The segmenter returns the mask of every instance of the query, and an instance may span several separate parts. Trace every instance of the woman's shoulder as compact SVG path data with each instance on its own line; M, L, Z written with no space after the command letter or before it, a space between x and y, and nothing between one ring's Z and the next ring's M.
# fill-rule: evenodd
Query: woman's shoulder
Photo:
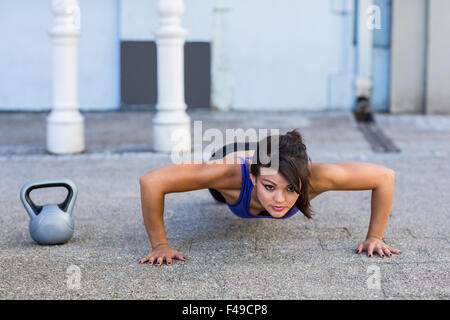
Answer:
M248 165L251 160L245 157L251 157L254 151L252 150L247 151L238 151L231 153L227 155L223 158L219 159L210 160L205 163L216 166L220 167L220 170L223 170L224 175L224 181L222 189L240 189L242 182L242 160L246 160Z
M311 173L310 184L312 189L311 192L316 196L324 192L329 190L329 177L332 172L333 168L333 164L322 162L309 162L309 168Z

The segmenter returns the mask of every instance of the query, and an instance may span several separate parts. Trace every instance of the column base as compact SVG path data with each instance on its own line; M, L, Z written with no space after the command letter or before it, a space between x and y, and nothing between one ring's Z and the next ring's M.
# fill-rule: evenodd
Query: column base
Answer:
M49 153L56 154L74 154L83 152L85 150L84 137L84 118L79 112L69 111L53 111L47 116L46 123L46 148Z
M183 152L191 152L191 130L190 117L184 112L172 112L158 111L152 121L153 125L152 133L153 143L153 150L156 152L166 153Z

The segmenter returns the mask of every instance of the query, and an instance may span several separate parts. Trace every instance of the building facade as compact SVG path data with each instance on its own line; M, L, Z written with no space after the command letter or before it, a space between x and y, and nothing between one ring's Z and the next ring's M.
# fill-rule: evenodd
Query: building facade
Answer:
M358 0L244 0L185 0L181 24L188 32L184 48L185 101L189 108L206 107L222 110L352 110L355 103L355 80L358 70ZM372 0L378 10L367 12L367 20L375 18L371 58L372 82L371 103L375 111L397 113L450 113L450 47L448 36L450 27L445 20L450 11L450 2L445 0ZM81 110L113 110L128 106L142 106L151 108L157 101L157 57L154 31L159 27L157 0L78 0L81 11L81 35L78 48L79 102ZM0 27L6 31L0 46L0 110L49 110L51 106L52 59L50 38L48 32L53 23L50 0L0 0Z

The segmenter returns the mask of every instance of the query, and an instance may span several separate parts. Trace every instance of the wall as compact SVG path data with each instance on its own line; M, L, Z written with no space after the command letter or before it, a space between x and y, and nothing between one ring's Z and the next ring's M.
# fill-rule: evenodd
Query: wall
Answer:
M155 41L154 32L159 27L159 17L157 11L157 0L120 0L121 11L120 14L121 25L120 30L120 39L123 41ZM194 42L204 41L208 43L211 39L211 33L213 0L184 0L184 12L181 18L182 20L181 25L189 31L185 41Z
M182 26L188 30L187 43L199 41L213 44L213 9L219 2L230 8L228 22L222 31L229 40L224 54L229 61L231 77L231 107L236 110L321 110L325 108L348 109L352 107L353 100L354 62L353 27L353 0L285 0L279 1L271 0L221 1L199 0L185 1L185 11L182 17ZM121 0L121 41L154 41L153 31L158 27L158 18L156 10L156 0ZM203 81L205 75L197 75L198 81ZM147 87L151 85L151 80L141 80L148 83ZM211 78L215 79L213 67ZM148 65L147 70L155 69Z
M4 30L0 44L0 110L49 110L52 104L51 53L51 39L48 33L53 24L53 17L50 0L21 0L9 1L1 0L0 5L0 30ZM79 102L81 110L101 110L118 108L120 104L119 33L119 0L79 0L81 11L81 28L82 34L79 40Z
M230 7L228 23L223 27L229 41L225 55L229 59L230 77L230 106L237 110L301 110L352 109L354 100L355 49L354 38L354 0L245 0L185 0L185 11L182 17L182 26L188 30L186 41L186 94L191 107L208 105L203 102L210 93L209 82L214 81L215 71L211 66L210 48L213 44L214 6L221 1ZM157 0L80 0L82 32L79 47L79 97L81 110L102 110L118 108L121 104L121 90L138 89L145 94L155 92L156 55L150 55L154 50L154 31L158 28ZM4 40L0 45L0 109L40 110L51 108L51 40L47 33L53 23L50 0L0 1L0 29L14 31L4 33ZM385 76L389 71L389 59L388 38L386 34L378 38L382 47L375 49L375 64L373 101L379 110L385 109L389 88L389 79ZM142 74L148 78L138 77L135 83L120 75L130 71L124 44L144 44L144 51L139 49L135 66L148 66ZM145 101L155 101L156 97L154 93L152 97L143 95Z
M121 0L121 26L120 30L121 48L121 98L124 108L136 107L150 109L154 108L157 101L157 65L156 46L154 33L159 26L159 19L156 0ZM189 32L185 40L184 57L184 70L185 100L188 108L203 107L210 107L211 67L210 46L211 38L212 10L213 1L205 0L189 0L184 2L184 12L181 17L181 26Z
M450 26L449 22L450 8L450 1L446 0L430 0L429 5L429 20L428 49L427 56L428 60L427 75L427 82L426 113L441 113L450 114Z
M256 0L232 1L230 32L232 41L231 60L233 92L233 108L240 110L320 110L328 108L341 109L349 109L353 103L354 48L352 43L353 35L348 28L353 22L352 1L304 0L264 1L264 5Z
M422 113L424 109L425 85L426 59L427 8L425 0L394 0L392 6L392 40L391 65L390 113Z

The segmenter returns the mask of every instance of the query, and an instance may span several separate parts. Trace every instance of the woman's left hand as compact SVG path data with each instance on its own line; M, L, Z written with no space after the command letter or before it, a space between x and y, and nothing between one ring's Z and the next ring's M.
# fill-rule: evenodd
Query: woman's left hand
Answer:
M399 254L400 254L400 251L391 247L383 242L383 241L377 238L371 237L367 237L366 240L359 244L358 248L356 249L356 253L359 254L363 252L364 251L366 251L368 256L371 258L374 252L378 253L379 256L384 258L385 255L391 258L392 254L392 253Z

